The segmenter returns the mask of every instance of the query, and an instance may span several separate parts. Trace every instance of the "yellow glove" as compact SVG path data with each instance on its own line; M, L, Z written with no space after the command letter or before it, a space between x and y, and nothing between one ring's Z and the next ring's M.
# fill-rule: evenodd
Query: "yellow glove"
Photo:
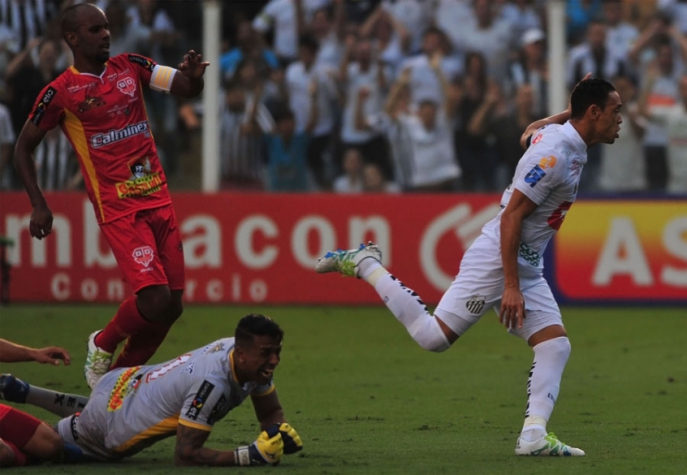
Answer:
M282 437L284 445L284 454L293 454L303 449L303 444L301 438L295 430L290 424L284 422L280 424L278 423L273 426L277 427Z
M270 427L267 431L263 431L254 443L248 446L239 447L235 451L235 459L236 465L242 466L261 465L269 464L276 465L279 463L284 452L284 444L281 435L278 430Z

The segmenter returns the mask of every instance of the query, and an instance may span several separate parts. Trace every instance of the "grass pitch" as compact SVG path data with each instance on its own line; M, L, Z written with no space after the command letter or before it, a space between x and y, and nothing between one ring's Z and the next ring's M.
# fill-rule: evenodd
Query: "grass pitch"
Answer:
M160 362L224 336L230 336L239 318L250 311L270 314L285 330L284 350L275 380L288 419L304 439L305 451L284 458L278 468L231 469L232 473L251 473L262 470L293 474L450 474L687 474L687 361L686 346L687 312L683 309L563 309L573 349L549 429L566 442L586 450L586 458L529 458L512 455L525 407L525 386L533 355L524 342L505 333L492 312L444 354L422 351L383 307L254 307L189 307L151 362ZM81 366L85 357L85 340L90 332L105 325L115 308L102 306L13 306L0 309L0 337L33 346L60 345L71 351L73 366L56 368L35 364L2 364L0 371L14 373L30 382L68 392L87 393ZM225 473L227 469L178 469L173 466L173 439L169 439L120 464L16 468L12 473L118 474ZM259 430L249 400L215 425L208 446L227 449L253 441ZM55 423L57 417L38 409L20 406L43 419Z

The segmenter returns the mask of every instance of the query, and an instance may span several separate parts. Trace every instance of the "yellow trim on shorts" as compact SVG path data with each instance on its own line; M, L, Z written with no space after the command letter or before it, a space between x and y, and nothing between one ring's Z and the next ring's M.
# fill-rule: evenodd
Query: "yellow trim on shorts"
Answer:
M209 425L192 422L179 418L178 423L182 425L196 429L203 430L208 432L212 430L212 426L209 426Z

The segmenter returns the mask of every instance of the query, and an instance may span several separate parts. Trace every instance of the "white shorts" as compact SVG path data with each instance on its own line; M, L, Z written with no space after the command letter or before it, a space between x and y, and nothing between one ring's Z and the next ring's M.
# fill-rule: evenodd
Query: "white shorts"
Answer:
M476 241L464 254L458 275L443 296L434 313L439 318L458 335L462 335L492 307L499 314L504 285L504 276L501 257L494 246L480 243ZM511 328L509 332L526 340L539 331L551 325L563 325L560 310L547 283L542 274L541 270L520 264L519 269L520 285L525 301L526 316L521 329Z

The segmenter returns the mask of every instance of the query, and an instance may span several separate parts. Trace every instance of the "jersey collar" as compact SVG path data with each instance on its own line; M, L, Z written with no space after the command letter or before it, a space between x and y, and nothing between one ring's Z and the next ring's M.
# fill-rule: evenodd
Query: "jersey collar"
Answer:
M90 76L96 78L102 79L104 76L108 68L108 62L105 63L105 68L101 74L100 75L96 75L91 73L81 72L80 71L76 69L74 65L69 66L69 68L68 68L73 74L78 75L83 75Z
M233 381L237 383L238 384L240 384L238 380L237 380L234 362L234 349L232 349L229 354L229 359L231 374Z
M586 142L584 141L576 129L572 125L568 120L562 127L561 129L566 136L571 139L574 147L577 151L581 153L586 154L587 148Z

